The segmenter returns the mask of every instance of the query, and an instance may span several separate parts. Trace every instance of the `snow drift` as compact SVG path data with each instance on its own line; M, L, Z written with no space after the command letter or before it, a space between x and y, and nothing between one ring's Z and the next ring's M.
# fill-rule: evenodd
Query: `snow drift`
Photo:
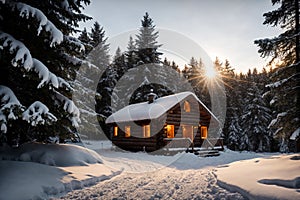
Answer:
M88 164L103 163L99 155L95 152L86 148L79 146L68 144L49 144L31 143L27 143L22 145L18 148L11 148L7 146L0 148L0 160L22 161L29 162L34 162L54 166L64 167L71 166L85 166Z
M217 169L216 176L217 174L218 184L228 190L238 192L249 199L254 199L258 200L263 199L278 199L283 200L296 199L300 199L300 155L294 155L284 155L274 156L267 158L258 158L242 161L238 161Z

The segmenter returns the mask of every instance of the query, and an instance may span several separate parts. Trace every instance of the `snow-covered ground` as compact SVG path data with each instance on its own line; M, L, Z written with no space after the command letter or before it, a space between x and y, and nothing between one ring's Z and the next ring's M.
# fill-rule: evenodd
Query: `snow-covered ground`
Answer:
M4 151L0 151L0 157L7 160L0 161L0 199L43 199L47 198L76 199L248 199L300 199L300 154L287 155L260 153L224 151L220 156L203 158L190 153L182 153L174 156L152 155L141 152L135 153L115 151L109 141L84 141L83 145L98 152L96 155L94 151L72 145L65 145L48 147L33 145L17 152L10 152L10 156L5 155ZM57 162L65 160L61 158L66 158L66 162ZM44 153L37 154L38 150ZM44 165L53 164L57 166Z
M217 177L219 185L231 191L237 191L251 199L274 199L287 200L300 199L300 154L296 155L281 155L264 158L259 158L236 162L223 166L219 167L215 173Z
M52 196L59 196L73 190L96 184L96 183L110 178L121 173L121 171L113 171L104 165L99 155L94 151L75 145L61 145L51 144L45 145L34 143L22 145L19 149L15 149L7 147L0 147L0 200L46 199Z

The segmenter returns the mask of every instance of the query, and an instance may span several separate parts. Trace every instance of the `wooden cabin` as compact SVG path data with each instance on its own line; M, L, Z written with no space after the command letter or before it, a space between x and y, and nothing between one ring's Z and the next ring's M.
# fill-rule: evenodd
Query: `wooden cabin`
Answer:
M216 141L220 142L218 132L220 128L218 119L214 115L192 92L183 92L159 98L156 98L154 93L148 94L148 101L129 105L110 115L105 122L113 127L112 142L122 149L132 151L145 151L149 152L156 151L163 148L176 148L203 147L204 144L213 147L216 143Z

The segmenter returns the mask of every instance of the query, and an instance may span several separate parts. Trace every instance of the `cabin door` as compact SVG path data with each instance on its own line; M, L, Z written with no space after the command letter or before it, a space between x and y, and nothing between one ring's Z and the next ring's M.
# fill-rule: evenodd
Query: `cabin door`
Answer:
M182 132L183 138L190 138L192 142L194 138L193 127L192 125L183 125L182 128Z

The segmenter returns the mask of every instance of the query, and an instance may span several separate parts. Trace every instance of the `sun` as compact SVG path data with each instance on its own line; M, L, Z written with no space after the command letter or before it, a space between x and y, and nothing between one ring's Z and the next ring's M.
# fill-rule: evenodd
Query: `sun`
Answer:
M205 77L208 79L215 79L217 75L217 73L215 69L211 67L206 67L205 72Z

